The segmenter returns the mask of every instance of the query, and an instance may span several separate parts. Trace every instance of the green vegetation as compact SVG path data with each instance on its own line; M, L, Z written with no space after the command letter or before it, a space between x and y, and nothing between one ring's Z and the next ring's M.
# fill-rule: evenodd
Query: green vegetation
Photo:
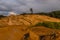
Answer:
M60 18L60 11L54 11L49 14L53 16L51 17Z
M0 19L5 17L7 16L1 15L0 14Z
M54 11L46 13L44 12L37 13L33 13L33 10L31 7L30 10L31 13L24 13L21 15L27 15L32 13L33 14L34 14L38 15L36 14L41 15L45 15L56 18L60 18L60 11Z
M38 23L35 25L33 26L44 26L49 28L60 29L60 22L43 22L41 23L42 22Z
M51 11L53 12L45 13L38 13L41 15L45 15L56 18L60 18L60 11Z

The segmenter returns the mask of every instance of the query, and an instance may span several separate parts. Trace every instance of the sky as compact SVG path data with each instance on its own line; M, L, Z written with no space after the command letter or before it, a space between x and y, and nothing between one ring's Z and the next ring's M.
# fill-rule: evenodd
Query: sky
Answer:
M49 12L55 10L60 10L60 0L0 0L0 11L5 10L9 10L17 13L30 12L30 10L28 9L33 8L33 11L36 12ZM8 14L6 12L8 11L4 11L4 13L1 12L0 14Z

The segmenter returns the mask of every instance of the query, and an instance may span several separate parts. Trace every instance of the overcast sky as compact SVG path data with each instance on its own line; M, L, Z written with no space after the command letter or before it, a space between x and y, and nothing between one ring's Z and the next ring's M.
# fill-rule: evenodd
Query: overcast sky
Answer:
M29 8L33 8L34 12L47 12L55 10L60 10L60 0L0 0L0 10L11 10L18 13L26 12L30 12L29 9Z

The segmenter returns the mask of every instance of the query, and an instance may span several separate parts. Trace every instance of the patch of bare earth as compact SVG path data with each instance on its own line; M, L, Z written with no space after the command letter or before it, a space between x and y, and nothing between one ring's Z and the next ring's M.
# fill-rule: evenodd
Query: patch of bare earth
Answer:
M32 34L35 34L36 35L35 33L39 33L39 34L41 33L43 35L43 33L46 33L44 34L45 35L45 34L49 34L50 31L52 33L53 30L55 32L55 29L50 29L45 27L39 27L39 30L38 27L35 28L33 27L33 28L31 27L31 29L29 27L36 24L36 23L38 23L38 22L50 21L50 22L60 22L60 19L52 18L53 17L45 16L45 15L14 15L14 16L10 16L0 19L0 26L1 28L0 28L0 40L24 40L25 37L24 35L28 33L30 34L30 37L33 37L33 35ZM60 34L60 33L59 33L60 31L56 31L56 33ZM31 31L32 28L34 31ZM57 39L60 40L60 37ZM38 38L38 34L36 38ZM30 34L32 32L32 34ZM41 30L41 31L38 31ZM30 40L28 39L28 40ZM40 32L40 33L39 33ZM28 37L27 37L28 38ZM37 40L38 40L38 39Z

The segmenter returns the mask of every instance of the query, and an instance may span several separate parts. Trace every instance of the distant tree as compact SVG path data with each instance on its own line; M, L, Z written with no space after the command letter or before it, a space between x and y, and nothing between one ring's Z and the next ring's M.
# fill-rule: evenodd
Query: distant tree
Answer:
M52 11L50 14L53 16L51 17L60 18L60 11Z
M4 16L4 15L0 15L0 19L6 16Z
M33 13L33 9L31 7L30 9L31 13Z
M0 17L5 17L2 15L0 15Z
M23 15L28 14L24 12L20 15Z

